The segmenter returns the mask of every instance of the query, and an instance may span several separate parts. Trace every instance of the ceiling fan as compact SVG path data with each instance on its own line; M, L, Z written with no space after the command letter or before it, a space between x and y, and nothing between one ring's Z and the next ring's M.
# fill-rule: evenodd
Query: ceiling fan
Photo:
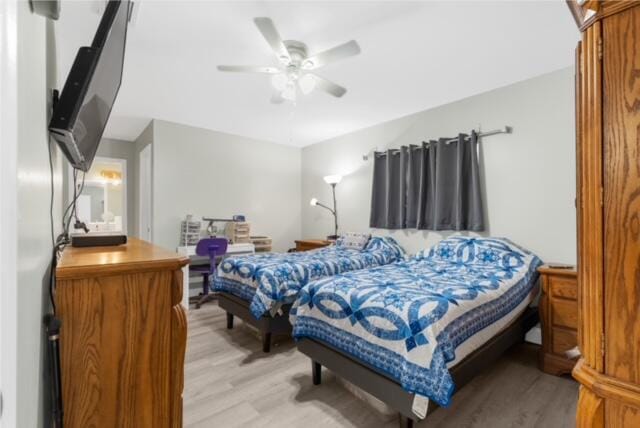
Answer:
M219 65L217 70L228 72L243 72L272 74L271 82L276 91L272 97L271 102L277 104L284 102L285 100L292 101L296 100L298 90L306 95L317 88L339 98L343 96L347 89L312 72L330 63L359 54L361 49L355 39L314 55L310 56L304 43L293 40L282 40L272 20L266 17L254 18L254 22L265 39L275 53L278 60L278 66Z

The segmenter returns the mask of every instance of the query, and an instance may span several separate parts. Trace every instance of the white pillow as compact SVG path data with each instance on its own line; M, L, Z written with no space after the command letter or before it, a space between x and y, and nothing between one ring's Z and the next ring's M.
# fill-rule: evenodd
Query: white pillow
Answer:
M365 234L359 233L347 232L340 236L335 245L351 249L362 250L364 249L369 241L371 234Z

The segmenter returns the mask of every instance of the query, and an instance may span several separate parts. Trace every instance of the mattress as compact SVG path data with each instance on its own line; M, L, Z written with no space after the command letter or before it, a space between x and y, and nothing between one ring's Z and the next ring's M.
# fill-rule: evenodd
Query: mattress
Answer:
M262 254L226 258L219 266L213 281L213 291L226 292L249 302L252 315L257 319L266 314L274 316L282 305L293 302L301 288L313 280L347 272L389 264L404 259L405 252L392 237L372 237L363 250L361 250L335 245L305 252Z
M290 312L294 339L307 338L316 339L369 366L399 383L405 390L428 398L443 406L448 406L455 388L449 369L494 336L520 315L530 302L541 260L535 255L505 239L453 237L442 241L433 248L417 255L411 260L322 279L309 284L301 290Z

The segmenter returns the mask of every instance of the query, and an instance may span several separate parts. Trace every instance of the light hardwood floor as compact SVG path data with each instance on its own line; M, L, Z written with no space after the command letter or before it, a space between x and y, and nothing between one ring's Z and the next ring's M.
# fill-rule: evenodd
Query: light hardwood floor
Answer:
M326 427L397 428L397 419L382 415L352 394L323 368L323 385L313 386L311 380L311 368L309 359L296 351L293 341L284 339L267 354L262 354L260 342L250 329L237 319L233 330L226 330L225 313L212 301L198 310L189 310L189 328L186 360L184 401L185 405L184 424L187 428L206 427L301 427L305 428ZM417 427L554 427L573 427L578 387L574 380L543 374L536 366L537 349L531 345L519 345L506 354L490 369L482 373L455 395L451 407L447 409L438 409Z

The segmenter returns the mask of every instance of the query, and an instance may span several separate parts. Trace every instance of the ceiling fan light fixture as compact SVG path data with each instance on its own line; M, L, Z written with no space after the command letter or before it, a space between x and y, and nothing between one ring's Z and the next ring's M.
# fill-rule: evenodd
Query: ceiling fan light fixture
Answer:
M281 96L286 100L291 101L295 101L296 99L296 87L294 83L293 82L289 82L286 86L286 88L282 91Z
M305 95L311 93L314 89L316 85L316 80L313 75L309 74L305 74L298 80L298 84L302 93Z
M238 72L272 74L271 83L275 90L271 99L272 104L281 104L286 100L295 102L299 92L306 95L315 90L323 92L340 99L347 91L345 88L325 78L315 74L315 70L330 64L360 54L360 48L355 39L309 56L306 44L295 40L283 40L271 19L267 17L257 17L253 19L258 30L271 49L278 62L278 66L244 65L217 65L218 70L225 72ZM314 74L309 73L313 70Z
M279 74L274 74L271 80L272 85L276 90L283 91L285 90L289 81L288 77L283 73L277 73Z

